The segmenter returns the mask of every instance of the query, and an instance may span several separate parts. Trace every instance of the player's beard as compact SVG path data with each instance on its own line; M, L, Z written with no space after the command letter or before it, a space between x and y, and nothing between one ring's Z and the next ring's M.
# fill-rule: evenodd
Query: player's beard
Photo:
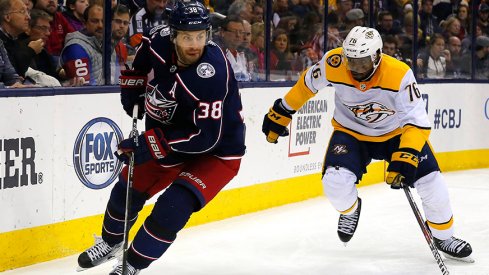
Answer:
M204 48L184 48L177 45L175 45L179 65L186 66L184 67L189 66L195 63L201 58L203 51Z

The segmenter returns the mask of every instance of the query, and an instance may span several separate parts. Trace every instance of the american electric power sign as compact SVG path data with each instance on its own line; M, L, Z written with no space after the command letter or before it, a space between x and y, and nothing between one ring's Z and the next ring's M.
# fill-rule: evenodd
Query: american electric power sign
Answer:
M91 120L81 129L76 139L73 152L73 160L76 173L81 182L86 186L92 189L101 189L106 187L112 183L118 176L122 167L122 163L115 157L114 153L118 145L123 138L122 132L116 123L109 118L99 117Z

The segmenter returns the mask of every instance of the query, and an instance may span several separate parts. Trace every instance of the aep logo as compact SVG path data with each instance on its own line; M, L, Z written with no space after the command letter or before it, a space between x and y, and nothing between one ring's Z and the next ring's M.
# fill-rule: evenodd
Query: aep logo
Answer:
M73 158L75 170L78 177L83 184L92 189L101 189L106 187L112 183L118 176L122 167L122 162L118 161L114 154L117 146L123 138L123 134L118 125L108 118L100 117L91 120L82 128L77 137L74 148L73 154Z

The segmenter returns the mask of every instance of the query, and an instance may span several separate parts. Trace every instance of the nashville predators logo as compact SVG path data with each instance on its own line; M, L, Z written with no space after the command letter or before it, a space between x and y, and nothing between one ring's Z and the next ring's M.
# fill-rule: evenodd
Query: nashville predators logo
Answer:
M351 106L345 105L354 115L355 117L370 123L376 123L381 121L390 116L395 114L395 111L389 109L385 106L376 102L373 102L362 105Z
M369 31L365 33L365 38L368 39L372 39L374 38L374 34L373 31Z
M334 68L336 68L340 66L342 59L340 54L335 54L331 56L327 59L327 64Z
M332 153L336 155L338 155L347 154L348 152L347 146L342 144L334 144L332 148Z

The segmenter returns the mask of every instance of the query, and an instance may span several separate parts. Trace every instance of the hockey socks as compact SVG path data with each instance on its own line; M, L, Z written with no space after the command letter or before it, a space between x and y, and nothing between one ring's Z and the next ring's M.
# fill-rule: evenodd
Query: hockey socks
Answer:
M137 269L143 269L147 267L155 260L163 255L176 238L177 234L185 225L199 203L195 195L184 186L177 184L173 184L159 197L150 216L145 221L143 225L139 230L134 239L128 252L128 262Z

